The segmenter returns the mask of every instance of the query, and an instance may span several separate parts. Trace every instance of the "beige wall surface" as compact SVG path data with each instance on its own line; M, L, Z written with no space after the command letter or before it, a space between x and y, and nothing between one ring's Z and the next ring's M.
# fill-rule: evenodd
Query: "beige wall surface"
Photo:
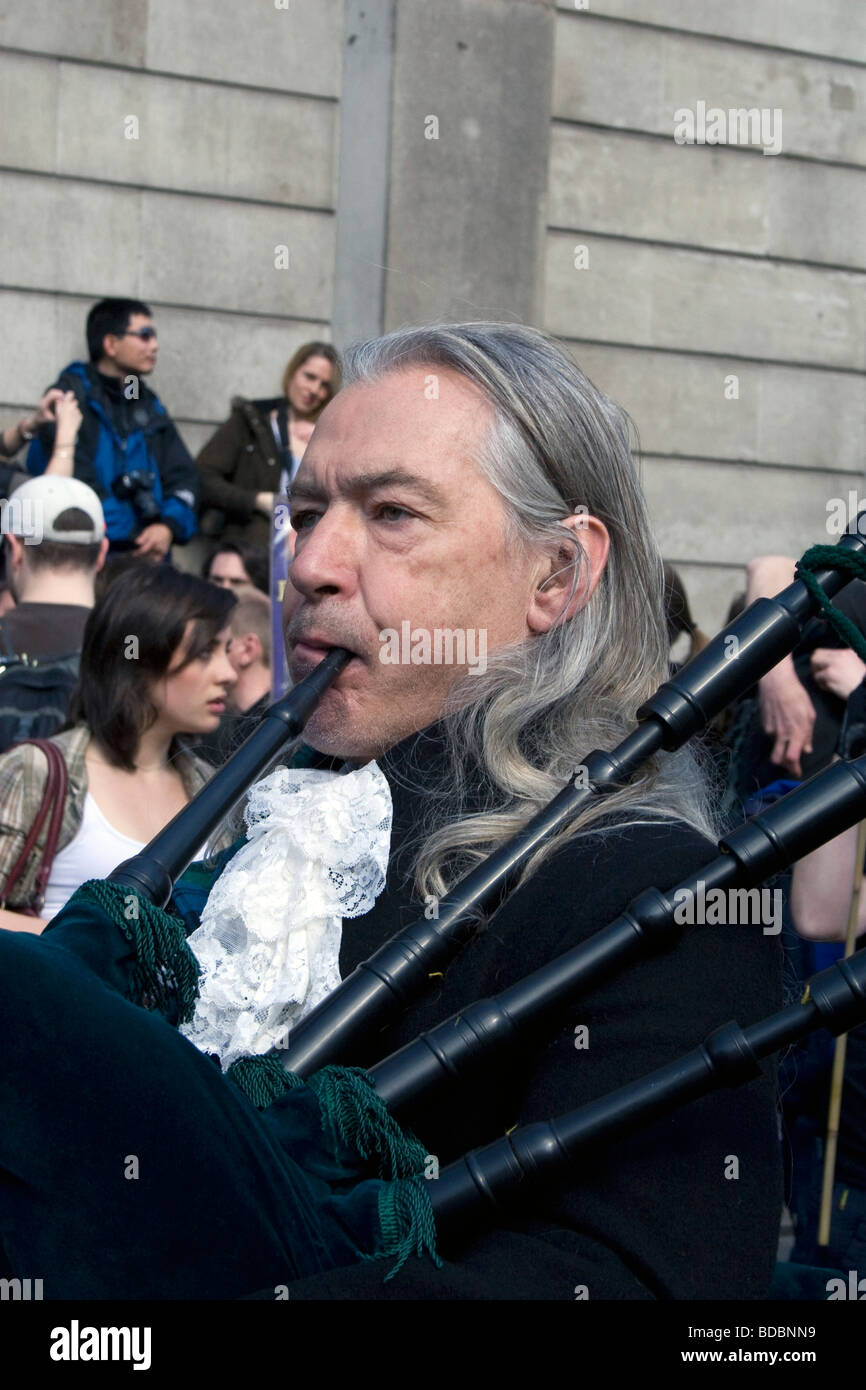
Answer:
M0 7L0 186L6 212L0 234L0 298L7 323L0 376L0 417L7 421L36 399L63 364L85 355L84 322L89 304L106 294L138 297L151 304L160 332L160 359L152 381L194 451L227 413L232 394L275 395L287 358L304 339L331 336L343 0L293 0L283 7L242 0L14 0Z
M588 6L558 0L548 184L544 320L598 385L626 405L640 433L646 488L662 550L682 571L699 620L709 629L719 626L748 559L760 552L801 553L809 544L827 540L827 499L863 489L866 422L866 11L857 0L746 0L715 7L678 0L593 0ZM711 129L713 107L725 114Z

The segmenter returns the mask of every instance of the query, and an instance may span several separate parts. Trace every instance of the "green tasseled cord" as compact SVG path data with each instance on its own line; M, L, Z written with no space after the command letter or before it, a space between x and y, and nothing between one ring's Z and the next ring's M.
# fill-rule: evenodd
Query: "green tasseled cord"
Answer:
M339 1143L354 1150L364 1161L378 1157L380 1176L390 1180L383 1183L378 1202L381 1236L375 1251L362 1257L367 1260L396 1256L397 1262L385 1278L393 1278L413 1253L422 1256L426 1250L437 1266L442 1266L435 1247L435 1220L423 1172L428 1156L424 1146L395 1120L362 1069L331 1066L321 1070L305 1081L285 1069L280 1058L266 1056L241 1058L228 1069L227 1077L245 1093L255 1106L262 1110L285 1093L306 1084L317 1097L323 1124L335 1146Z
M317 1094L324 1123L328 1126L334 1139L354 1149L363 1159L378 1158L380 1177L391 1179L409 1178L423 1171L427 1157L427 1149L408 1131L404 1130L387 1108L363 1069L332 1066L321 1069L310 1077L307 1084Z
M385 1178L378 1202L381 1237L375 1254L364 1258L396 1256L397 1262L386 1278L393 1278L413 1252L420 1256L427 1250L437 1265L441 1264L435 1250L435 1220L423 1173L427 1157L426 1148L393 1118L363 1069L330 1066L319 1071L306 1082L285 1069L279 1056L241 1058L230 1067L228 1077L261 1110L286 1093L305 1083L316 1096L324 1126L334 1142L353 1149L363 1160L378 1159L380 1175ZM120 930L135 952L130 996L136 1003L165 1012L176 1009L184 1022L192 1017L198 992L199 965L188 946L183 922L121 885L104 880L89 880L77 890L76 897L96 904Z
M334 1145L340 1144L353 1150L362 1160L378 1159L379 1175L388 1179L409 1178L423 1171L427 1157L425 1146L398 1123L380 1097L363 1069L332 1066L321 1069L305 1082L285 1069L281 1060L275 1056L244 1057L231 1065L226 1075L258 1109L264 1109L279 1097L303 1083L316 1095L323 1123Z
M135 951L136 962L133 968L131 998L138 1004L165 1013L176 1007L182 1022L192 1018L198 993L199 965L188 946L183 922L122 885L98 879L87 881L79 887L70 902L83 898L96 903L118 928Z
M866 579L866 558L852 552L840 549L838 545L815 545L808 550L796 564L796 574L819 604L819 611L828 621L845 644L851 647L862 660L866 662L866 640L850 619L836 608L817 583L811 571L825 569L835 569L851 576Z
M429 1253L435 1265L441 1268L442 1262L436 1251L435 1219L425 1180L417 1175L403 1180L384 1184L379 1196L379 1216L382 1234L382 1245L373 1256L365 1256L366 1259L397 1256L397 1262L386 1276L386 1281L394 1277L412 1254L422 1257L425 1251Z
M277 1057L267 1055L238 1058L228 1069L226 1075L247 1097L257 1109L263 1110L284 1094L304 1084L301 1078L286 1070L281 1060Z

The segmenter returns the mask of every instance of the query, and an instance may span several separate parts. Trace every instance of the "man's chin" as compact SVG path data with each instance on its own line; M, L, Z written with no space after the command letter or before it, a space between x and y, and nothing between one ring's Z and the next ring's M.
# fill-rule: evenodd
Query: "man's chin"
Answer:
M330 758L347 760L360 765L380 757L387 751L387 746L373 746L362 740L354 740L343 733L305 729L302 738L303 742L314 751Z
M302 736L303 742L315 751L332 758L342 758L360 763L368 762L379 758L399 741L399 737L389 737L387 732L357 726L345 711L337 712L320 708L312 714L305 727Z

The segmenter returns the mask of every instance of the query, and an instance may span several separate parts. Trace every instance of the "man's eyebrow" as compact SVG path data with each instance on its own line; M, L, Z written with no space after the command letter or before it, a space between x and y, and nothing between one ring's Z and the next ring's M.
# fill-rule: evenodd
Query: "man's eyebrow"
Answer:
M327 495L323 488L313 483L292 482L289 492L291 501L302 499L316 501L327 501Z
M425 478L402 469L396 468L377 473L359 473L343 479L338 490L341 495L355 497L389 487L402 487L415 492L435 505L444 506L446 499L441 489ZM307 482L299 480L292 485L290 495L292 500L310 500L327 502L328 495L324 488L313 482Z

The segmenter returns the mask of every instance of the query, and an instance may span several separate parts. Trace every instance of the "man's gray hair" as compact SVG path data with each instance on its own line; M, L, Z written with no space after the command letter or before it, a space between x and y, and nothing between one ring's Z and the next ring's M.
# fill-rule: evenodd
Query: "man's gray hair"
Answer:
M435 796L415 867L418 891L437 895L511 834L560 789L593 748L612 749L633 725L637 709L668 675L668 643L663 611L663 570L632 456L630 419L618 405L596 389L575 364L544 334L524 326L481 322L403 329L350 349L345 362L344 384L377 380L382 374L415 365L454 371L475 384L493 406L494 418L477 463L504 500L515 546L572 548L576 562L572 593L579 584L585 558L578 535L561 523L570 514L598 516L610 533L610 558L592 598L571 620L557 624L550 631L491 653L485 675L476 673L455 684L450 703L455 716L447 721L451 767L437 812ZM535 855L528 872L572 835L615 808L630 823L662 817L681 819L711 835L714 831L705 781L689 752L652 760L629 788L596 800L573 825ZM485 806L478 811L477 792L463 776L480 758L487 788ZM451 811L442 825L445 799Z

